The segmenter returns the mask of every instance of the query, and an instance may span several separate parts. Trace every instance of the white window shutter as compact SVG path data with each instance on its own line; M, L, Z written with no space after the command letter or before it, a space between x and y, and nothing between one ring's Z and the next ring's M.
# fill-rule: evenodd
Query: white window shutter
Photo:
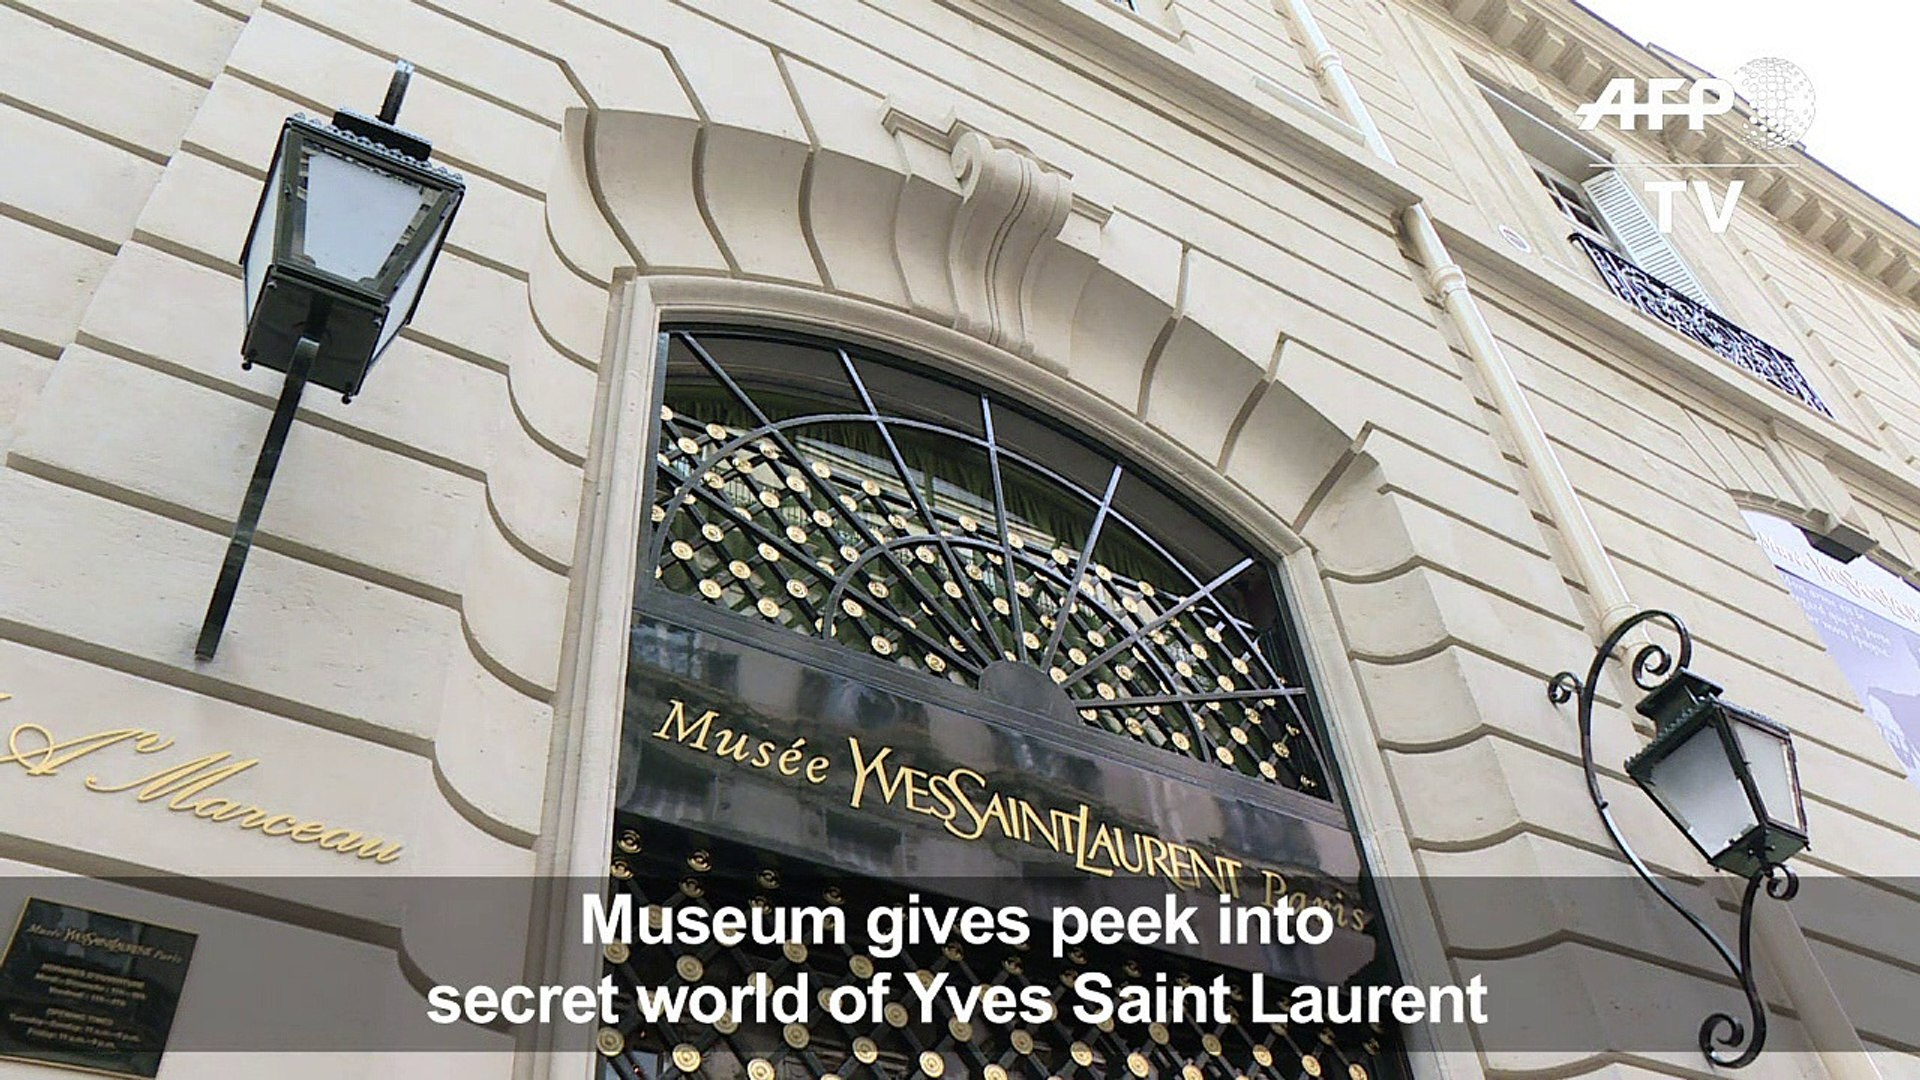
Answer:
M1656 224L1619 169L1606 169L1583 184L1596 212L1624 250L1623 254L1650 275L1716 312L1717 307L1700 282Z

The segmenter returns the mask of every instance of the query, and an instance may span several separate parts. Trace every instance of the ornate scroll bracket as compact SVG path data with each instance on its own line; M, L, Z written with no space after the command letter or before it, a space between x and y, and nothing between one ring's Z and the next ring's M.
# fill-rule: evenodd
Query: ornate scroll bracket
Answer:
M1036 294L1049 274L1076 275L1082 284L1098 255L1099 235L1112 212L1073 193L1072 174L1046 162L1021 144L990 136L950 114L942 124L929 123L891 105L882 117L882 126L904 142L920 144L907 152L920 172L932 172L943 155L946 175L937 179L956 185L961 198L948 232L946 269L953 300L955 328L1024 357L1033 357Z
M1569 670L1558 673L1548 683L1549 699L1559 705L1578 697L1578 721L1582 761L1589 794L1610 838L1649 887L1707 940L1737 979L1747 999L1751 1023L1745 1023L1729 1014L1716 1012L1707 1017L1699 1029L1699 1047L1710 1062L1728 1068L1741 1068L1756 1059L1766 1041L1768 1017L1755 983L1751 951L1753 910L1762 885L1770 897L1787 902L1798 891L1798 877L1785 866L1774 863L1748 881L1740 908L1738 957L1701 918L1684 906L1650 870L1623 837L1601 789L1594 758L1592 729L1595 688L1607 660L1633 630L1648 622L1666 623L1679 638L1677 653L1657 643L1644 644L1634 654L1629 667L1635 686L1652 693L1690 665L1693 638L1679 617L1661 610L1643 610L1621 622L1598 648L1584 682Z

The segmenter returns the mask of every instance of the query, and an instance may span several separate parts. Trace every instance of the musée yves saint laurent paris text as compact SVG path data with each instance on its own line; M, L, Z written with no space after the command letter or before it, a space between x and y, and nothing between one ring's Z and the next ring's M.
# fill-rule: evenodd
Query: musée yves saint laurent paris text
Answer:
M868 745L850 734L844 738L852 776L847 805L855 810L888 807L933 818L950 834L964 841L1007 840L1069 856L1075 870L1103 877L1124 876L1164 879L1183 889L1207 888L1227 897L1272 905L1286 899L1296 907L1325 906L1340 927L1365 932L1373 921L1373 913L1338 897L1313 896L1276 869L1248 866L1243 860L1104 820L1093 807L1081 801L1069 809L1047 807L995 787L981 771L964 766L934 772L903 762L897 747ZM725 724L717 710L707 709L696 716L683 700L669 699L669 709L651 737L682 745L747 769L771 772L812 785L824 785L838 762L810 747L804 737L786 741L763 737L736 724Z

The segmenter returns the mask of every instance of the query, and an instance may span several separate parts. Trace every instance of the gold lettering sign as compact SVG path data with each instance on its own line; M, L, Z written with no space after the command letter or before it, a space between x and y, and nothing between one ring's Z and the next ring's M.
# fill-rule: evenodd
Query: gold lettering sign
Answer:
M1242 860L1102 819L1090 805L1081 801L1069 809L1043 806L1013 793L997 789L982 772L963 766L937 772L900 762L895 746L870 747L851 734L845 740L852 773L848 807L857 810L883 806L926 816L963 841L1005 839L1068 856L1077 870L1100 877L1128 876L1164 879L1183 889L1208 888L1230 898L1269 905L1288 899L1296 910L1311 905L1327 908L1341 927L1365 932L1375 915L1341 896L1327 897L1308 892L1278 870L1249 866ZM808 747L805 737L783 743L725 723L717 710L705 709L696 716L685 702L671 698L666 716L651 734L740 767L821 785L840 762Z
M212 790L259 766L259 759L239 758L231 751L217 751L141 773L137 767L120 772L86 775L82 785L89 791L106 795L127 795L140 804L158 804L162 808L208 822L231 826L383 866L399 859L403 844L361 831L212 794ZM11 730L0 766L15 765L32 778L50 777L77 761L112 749L137 755L159 754L173 747L175 741L156 731L118 727L62 741L41 724L20 723Z

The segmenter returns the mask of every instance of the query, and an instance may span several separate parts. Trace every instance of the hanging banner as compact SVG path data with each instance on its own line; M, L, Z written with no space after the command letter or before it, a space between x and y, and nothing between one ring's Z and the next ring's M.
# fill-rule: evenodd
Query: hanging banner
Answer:
M1846 564L1816 551L1797 527L1769 515L1747 512L1744 516L1788 586L1914 783L1920 787L1920 590L1864 557Z

